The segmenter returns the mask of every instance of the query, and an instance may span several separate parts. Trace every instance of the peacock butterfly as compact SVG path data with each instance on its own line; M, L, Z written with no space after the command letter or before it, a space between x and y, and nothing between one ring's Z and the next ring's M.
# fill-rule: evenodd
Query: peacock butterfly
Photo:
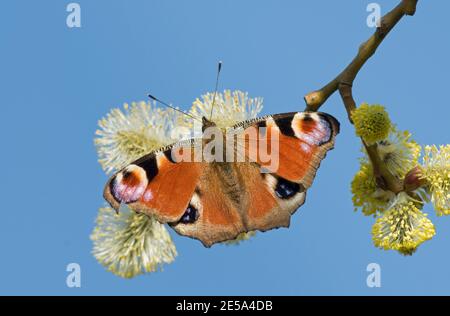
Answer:
M207 248L215 243L233 239L241 233L257 230L262 231L289 226L291 215L305 202L306 192L311 185L321 161L329 150L333 148L336 136L339 132L339 122L329 114L314 112L293 112L272 115L241 122L230 128L225 133L213 122L203 117L202 122L202 137L176 143L151 152L132 163L111 177L105 186L104 197L117 212L122 204L127 204L131 209L152 216L162 223L167 223L179 234L200 240ZM264 151L276 160L276 164L263 158ZM219 140L223 146L221 150L217 144ZM205 149L209 149L209 156L205 155Z

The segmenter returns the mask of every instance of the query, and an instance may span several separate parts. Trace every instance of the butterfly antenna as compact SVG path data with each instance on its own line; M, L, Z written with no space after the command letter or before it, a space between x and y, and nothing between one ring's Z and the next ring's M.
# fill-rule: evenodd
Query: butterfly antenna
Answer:
M213 98L213 100L211 108L210 117L210 121L212 118L213 110L215 103L215 101L217 94L219 79L219 77L222 65L222 61L219 61L218 66L217 73L216 77L215 90Z
M179 112L183 114L192 118L193 119L201 122L201 120L196 117L171 105L157 98L150 94L148 94L148 97L153 100L162 104L167 107Z

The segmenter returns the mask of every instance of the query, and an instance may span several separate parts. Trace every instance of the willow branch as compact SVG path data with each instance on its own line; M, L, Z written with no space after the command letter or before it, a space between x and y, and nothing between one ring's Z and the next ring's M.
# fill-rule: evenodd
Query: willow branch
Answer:
M357 55L345 69L336 77L334 79L319 90L307 94L304 98L306 105L306 109L312 111L317 111L321 106L334 92L338 90L340 84L344 84L352 86L355 79L359 71L366 62L375 52L386 36L404 15L414 15L418 0L402 0L394 9L381 18L380 25L369 39L360 46Z
M311 92L304 97L306 104L306 110L313 111L317 111L326 100L338 89L351 123L351 113L357 107L352 94L353 83L359 71L370 57L374 55L378 47L387 35L400 20L405 15L414 15L415 13L418 0L402 0L395 8L384 16L380 21L380 25L369 39L360 46L356 56L346 68L334 79L319 90ZM380 158L376 144L369 146L362 140L372 165L377 184L380 188L397 193L403 190L403 184L401 180L392 175Z

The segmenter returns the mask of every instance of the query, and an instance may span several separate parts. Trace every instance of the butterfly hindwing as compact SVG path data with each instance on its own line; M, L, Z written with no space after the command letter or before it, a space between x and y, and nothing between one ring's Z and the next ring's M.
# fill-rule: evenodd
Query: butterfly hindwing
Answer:
M191 199L188 205L197 212L196 220L189 222L179 221L170 225L180 234L198 239L207 247L218 242L232 239L241 233L248 230L242 217L242 205L245 204L244 187L242 182L237 179L241 178L238 170L230 163L207 163Z

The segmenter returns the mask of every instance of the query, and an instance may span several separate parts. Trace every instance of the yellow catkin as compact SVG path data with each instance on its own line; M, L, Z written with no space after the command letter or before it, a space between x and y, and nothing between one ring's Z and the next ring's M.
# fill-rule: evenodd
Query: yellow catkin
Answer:
M422 173L428 184L428 190L431 196L431 201L438 216L450 214L450 145L442 145L438 147L435 145L431 146L426 146L423 160Z
M388 114L383 106L379 105L370 105L365 103L353 111L351 117L354 123L355 130L357 135L363 138L366 143L370 145L387 138L391 127L391 123Z
M432 238L435 234L435 229L433 223L427 218L427 214L423 213L417 206L415 202L404 193L400 193L394 205L378 218L372 228L372 238L375 246L387 250L391 249L396 250L403 254L408 255L412 254L420 244Z

